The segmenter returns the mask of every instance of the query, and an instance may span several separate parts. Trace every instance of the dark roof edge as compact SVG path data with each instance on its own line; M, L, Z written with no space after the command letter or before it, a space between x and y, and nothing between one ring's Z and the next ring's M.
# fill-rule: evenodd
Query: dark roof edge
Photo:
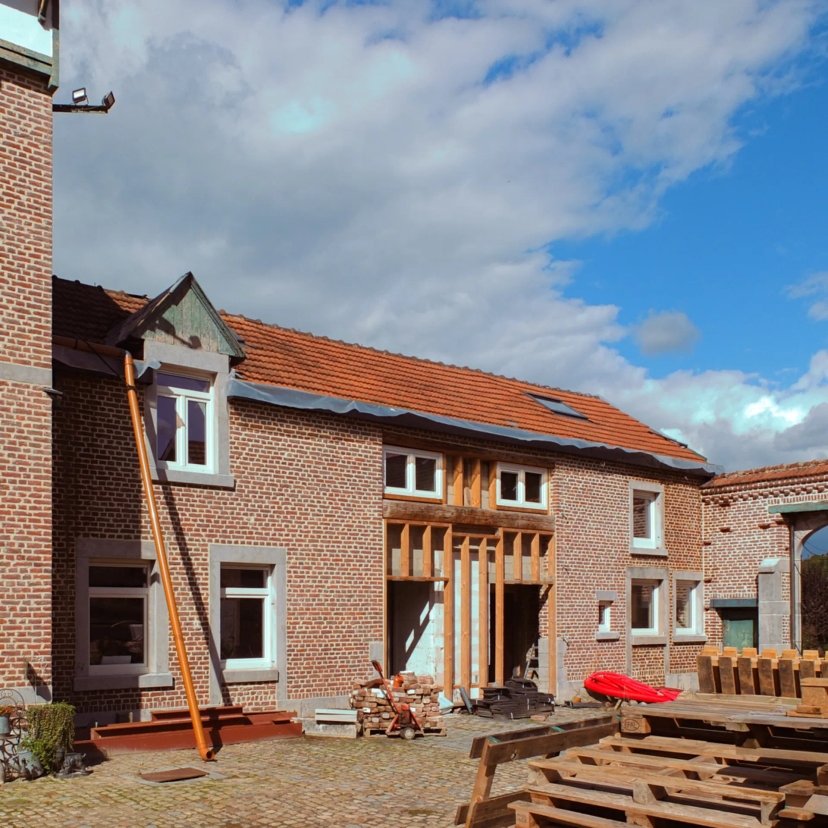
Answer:
M235 378L228 383L227 397L246 399L300 410L321 411L363 419L390 422L399 425L466 436L489 437L502 442L555 450L566 453L654 468L683 472L704 477L711 477L721 472L723 468L717 465L571 438L558 437L519 429L481 423L427 413L316 394L295 389L245 381Z

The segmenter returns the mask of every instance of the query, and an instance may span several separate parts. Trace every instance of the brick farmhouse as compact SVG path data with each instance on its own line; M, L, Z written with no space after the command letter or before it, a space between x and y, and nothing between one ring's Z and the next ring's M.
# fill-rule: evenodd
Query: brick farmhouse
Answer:
M692 449L645 426L601 398L338 342L217 310L190 273L153 299L52 277L52 105L58 57L39 34L52 28L49 16L26 43L0 42L0 251L0 655L0 686L17 688L30 700L62 699L77 705L79 723L111 721L186 704L141 484L125 388L123 353L136 359L145 438L199 704L242 704L249 709L304 708L341 703L355 680L369 676L373 657L391 671L410 669L477 696L481 687L527 672L560 697L572 696L595 668L616 670L659 685L692 686L699 647L737 635L773 646L801 639L800 583L789 571L809 533L823 525L828 468L818 464L723 475Z

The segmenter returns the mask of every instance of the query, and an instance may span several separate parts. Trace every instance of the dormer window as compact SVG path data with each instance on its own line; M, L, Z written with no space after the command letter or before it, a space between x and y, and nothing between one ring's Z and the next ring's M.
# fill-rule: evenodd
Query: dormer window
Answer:
M174 373L163 370L156 374L157 410L157 452L156 459L159 467L170 469L209 472L213 464L213 383L210 377Z
M383 452L384 478L384 490L387 495L442 500L443 492L443 454L405 448L385 447Z

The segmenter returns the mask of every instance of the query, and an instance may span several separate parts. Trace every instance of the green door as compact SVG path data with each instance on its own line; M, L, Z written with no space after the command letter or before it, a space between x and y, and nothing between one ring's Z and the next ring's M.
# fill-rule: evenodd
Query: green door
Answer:
M754 608L737 608L727 609L723 608L718 610L721 617L723 630L722 634L724 647L735 647L740 650L746 647L756 647L758 643L758 611Z

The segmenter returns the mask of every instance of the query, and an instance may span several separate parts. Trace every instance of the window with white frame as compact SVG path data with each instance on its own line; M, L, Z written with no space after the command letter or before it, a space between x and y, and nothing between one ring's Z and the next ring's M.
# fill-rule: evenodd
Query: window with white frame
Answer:
M611 632L611 613L612 601L604 600L598 602L598 633L607 633Z
M631 493L631 544L633 549L659 550L663 549L663 492L660 486L653 484L634 484Z
M631 634L636 635L661 635L660 622L660 606L663 581L655 579L632 579L630 587L630 618Z
M680 635L691 635L700 634L702 630L701 618L702 612L700 606L700 581L677 578L674 586L675 600L675 634Z
M443 456L439 453L385 446L383 455L384 471L384 489L386 494L437 499L442 499L443 491Z
M222 564L220 574L220 655L223 667L227 669L265 669L273 666L275 657L274 601L272 591L272 567L252 567L229 564Z
M542 468L520 466L502 463L497 464L497 505L545 510L547 506L547 488L546 471Z
M90 561L88 569L88 599L89 603L88 660L90 674L132 674L148 671L149 568L148 564L139 562L131 563Z
M163 370L156 373L156 403L157 407L156 440L157 463L160 467L176 470L210 471L214 463L213 457L215 449L213 445L214 418L213 384L209 376L177 374Z

